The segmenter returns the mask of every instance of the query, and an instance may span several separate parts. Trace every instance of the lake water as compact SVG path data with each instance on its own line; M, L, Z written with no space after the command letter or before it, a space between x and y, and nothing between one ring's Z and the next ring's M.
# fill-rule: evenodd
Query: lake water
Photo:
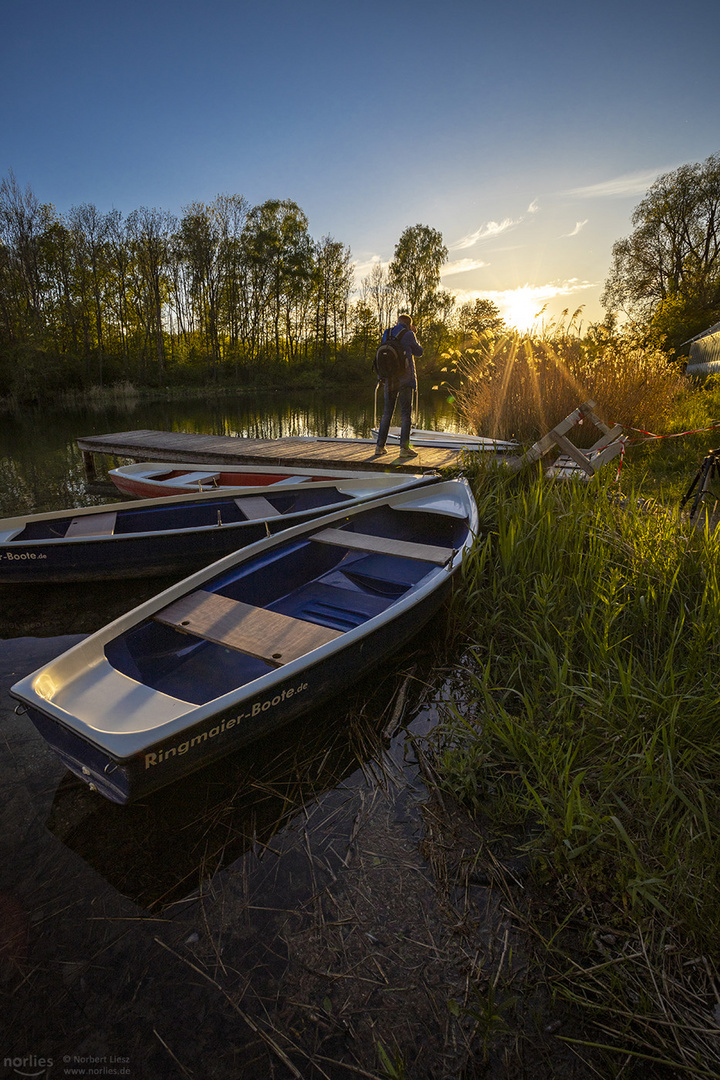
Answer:
M255 1080L375 1075L377 1041L416 1062L413 1077L430 1076L445 1047L463 1045L447 998L461 999L465 982L452 896L439 898L423 851L425 791L415 746L436 724L438 704L453 692L438 666L445 658L442 618L362 686L297 721L278 734L128 808L111 805L68 774L6 692L13 683L164 585L155 582L1 589L0 595L0 978L6 1075L129 1077L133 1080L184 1077ZM29 413L0 423L0 508L4 515L106 501L114 496L89 488L75 441L78 436L146 428L273 438L289 435L367 436L373 420L372 402L343 401L310 394L229 399L220 403L163 404L97 413ZM452 412L439 394L420 413L421 426L454 429Z
M134 407L76 412L27 410L17 417L2 416L0 423L0 516L93 504L112 499L112 491L104 495L88 489L81 454L76 445L78 437L122 431L147 429L270 439L294 436L370 437L375 414L372 389L367 394L349 393L328 395L308 392L291 394L261 393L206 401L139 403ZM442 392L426 391L421 395L416 427L458 430L455 413ZM97 455L98 479L102 479L103 458Z

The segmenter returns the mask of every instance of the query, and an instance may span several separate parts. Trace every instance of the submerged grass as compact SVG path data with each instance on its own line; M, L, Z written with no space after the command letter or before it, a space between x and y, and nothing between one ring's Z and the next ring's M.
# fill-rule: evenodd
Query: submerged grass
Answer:
M510 478L495 469L479 469L474 478L484 530L458 593L455 632L466 639L463 704L451 705L438 743L436 765L446 789L499 831L522 822L531 836L536 878L559 888L569 920L582 910L590 952L594 951L600 924L622 935L623 947L602 967L565 954L562 932L546 942L546 959L553 958L555 991L582 1005L604 1034L595 1044L701 1077L720 1051L715 965L720 949L720 862L716 853L720 821L720 745L717 659L720 642L720 584L717 537L707 528L694 528L671 512L651 512L633 493L622 499L612 483L596 480L590 485ZM695 1023L686 1024L690 1007L696 1007Z

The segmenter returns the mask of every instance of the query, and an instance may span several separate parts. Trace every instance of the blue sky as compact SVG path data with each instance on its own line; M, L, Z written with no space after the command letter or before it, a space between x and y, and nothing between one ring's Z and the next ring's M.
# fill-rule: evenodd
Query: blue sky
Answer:
M314 239L329 235L351 247L359 280L375 262L388 262L403 228L420 223L439 229L450 252L442 283L461 299L492 298L510 321L524 322L547 303L546 316L584 305L584 322L603 317L599 297L609 270L613 242L630 233L632 212L656 176L720 151L720 66L715 59L720 32L720 3L689 0L683 4L628 2L471 3L466 0L381 0L352 4L324 0L248 2L167 0L37 2L31 6L0 0L0 177L12 170L21 185L62 212L89 202L103 211L152 206L178 213L193 201L211 202L219 193L243 194L253 205L270 198L293 199L306 212Z

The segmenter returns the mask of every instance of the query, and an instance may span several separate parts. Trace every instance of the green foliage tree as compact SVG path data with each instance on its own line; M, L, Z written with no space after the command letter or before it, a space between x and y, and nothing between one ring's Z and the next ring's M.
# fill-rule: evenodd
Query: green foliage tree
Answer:
M486 331L493 333L504 333L507 329L505 322L501 315L500 310L494 302L485 298L477 298L474 302L470 301L461 306L458 313L458 328L462 336L467 336L472 333L480 334Z
M720 318L720 154L714 154L702 163L683 166L658 178L631 216L634 230L630 236L618 241L613 247L612 264L602 298L605 308L611 313L622 311L663 335L671 346L677 348L681 342Z
M351 332L363 362L369 362L370 354L374 355L374 350L378 339L377 330L377 318L372 306L365 300L360 298L351 307L350 315L351 319Z
M242 234L250 207L248 202L242 195L232 194L217 195L213 206L220 223L221 243L222 283L220 301L220 318L226 344L226 355L233 360L235 373L237 376L242 347L246 339L249 313L246 283L246 270L242 250Z
M271 319L276 361L283 359L281 326L290 327L293 322L293 308L301 299L302 285L310 281L313 274L313 246L308 231L308 219L297 204L290 200L270 199L249 212L243 235L244 250L251 270L250 284L254 293L255 336L263 334L267 308L271 308Z
M223 280L222 243L222 220L215 207L196 202L185 208L175 240L175 254L187 271L187 283L192 301L192 309L199 314L199 333L210 362L211 377L216 380L221 353L219 311Z
M419 327L428 321L447 314L453 303L452 296L440 289L440 268L447 259L448 250L439 231L425 225L418 224L404 230L395 248L394 255L389 267L390 279Z

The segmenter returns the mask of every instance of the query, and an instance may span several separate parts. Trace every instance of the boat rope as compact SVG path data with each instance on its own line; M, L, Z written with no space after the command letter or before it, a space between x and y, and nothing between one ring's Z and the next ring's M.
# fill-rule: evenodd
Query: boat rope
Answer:
M700 434L711 431L720 429L720 420L712 422L709 426L695 429L690 429L675 433L660 435L638 428L629 427L626 425L622 425L626 430L636 432L641 435L645 436L645 438L628 438L626 442L640 444L656 440L670 439L683 437L687 435Z
M630 432L635 432L643 438L635 438L628 436L620 438L622 445L619 457L620 458L614 483L618 483L624 462L626 447L633 444L640 445L659 440L680 438L689 435L700 434L720 429L720 420L701 428L689 429L679 432L660 435L646 430L625 425L620 425ZM605 449L610 442L598 448L598 453Z

